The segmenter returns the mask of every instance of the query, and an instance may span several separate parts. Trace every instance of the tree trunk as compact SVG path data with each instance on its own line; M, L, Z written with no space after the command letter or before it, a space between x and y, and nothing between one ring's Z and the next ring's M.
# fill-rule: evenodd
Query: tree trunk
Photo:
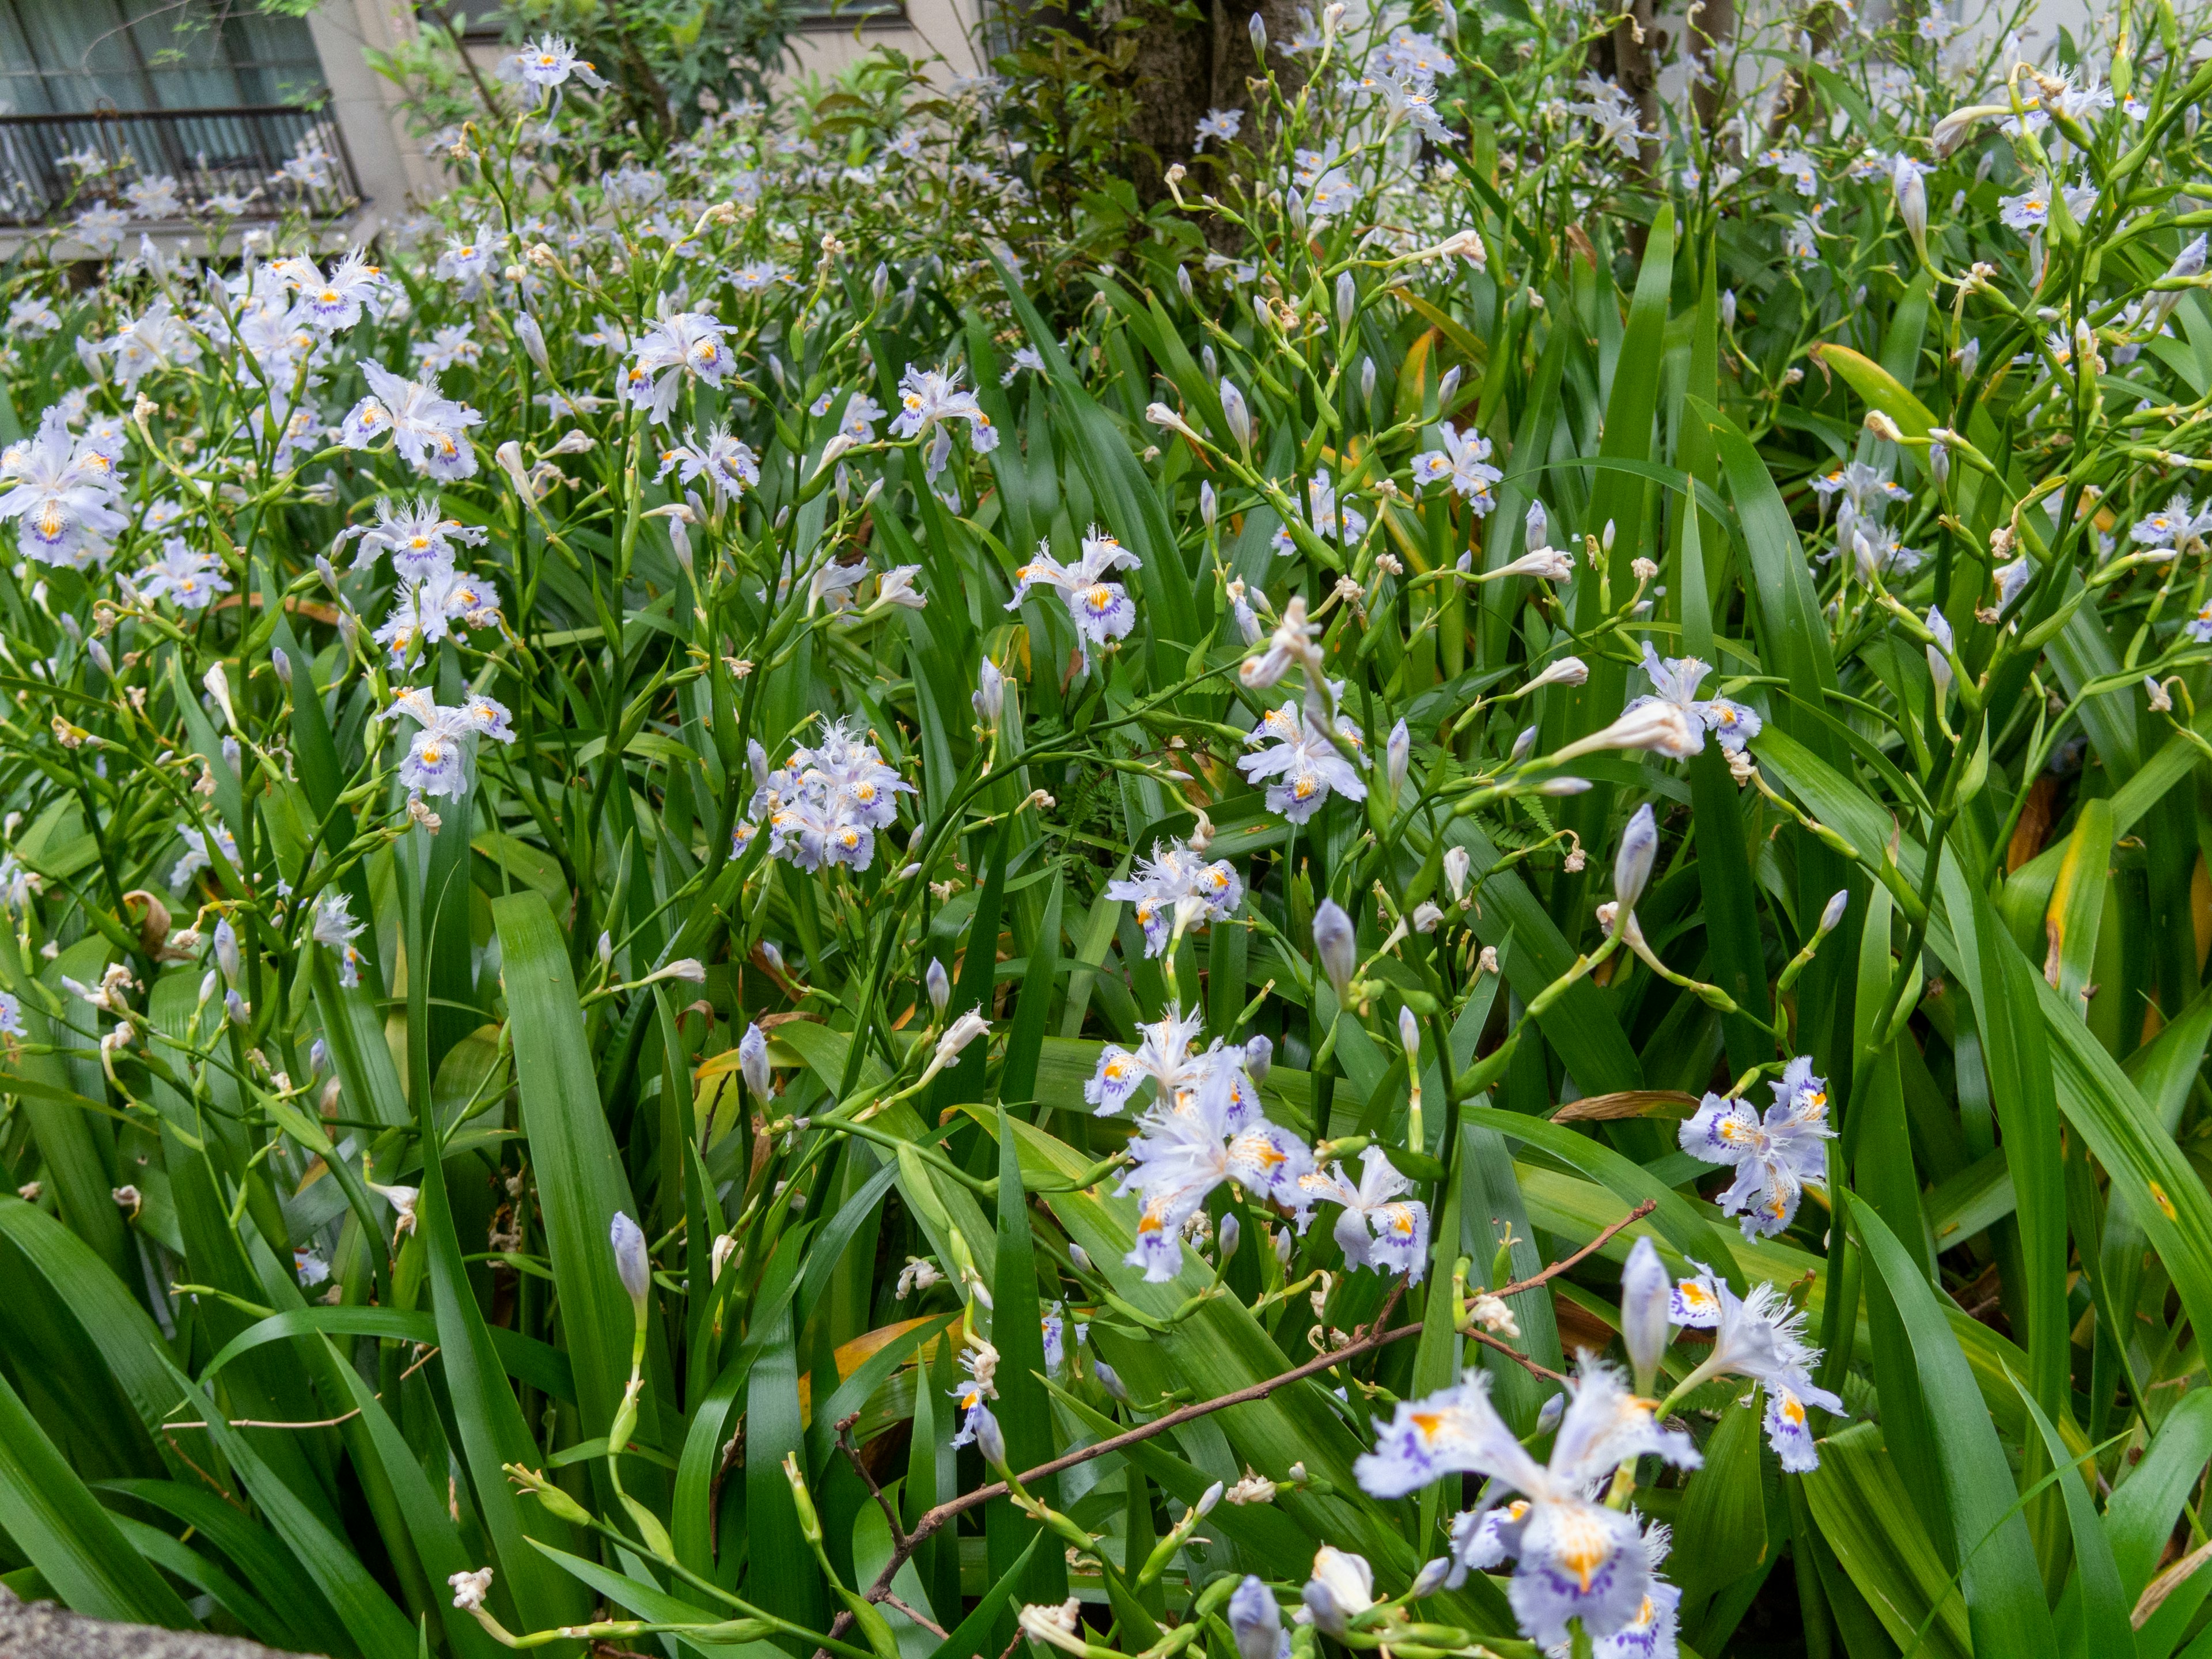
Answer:
M1250 20L1256 13L1269 31L1269 63L1286 93L1293 94L1304 78L1273 44L1287 40L1297 26L1297 5L1288 0L1198 0L1203 22L1176 15L1158 0L1109 0L1101 18L1108 27L1131 19L1140 20L1130 83L1137 105L1126 135L1138 149L1131 173L1142 206L1148 210L1166 197L1166 169L1191 161L1198 124L1212 108L1244 110L1244 139L1259 139L1255 114L1260 103L1247 84L1261 72L1249 39Z
M1612 33L1618 84L1638 110L1638 125L1649 136L1641 141L1637 170L1647 182L1654 178L1661 161L1660 113L1655 63L1657 43L1655 29L1653 0L1632 0Z
M1693 73L1703 69L1692 83L1692 106L1702 131L1711 137L1727 106L1729 90L1723 79L1734 72L1729 58L1736 27L1736 0L1706 0L1703 6L1693 9L1687 24Z

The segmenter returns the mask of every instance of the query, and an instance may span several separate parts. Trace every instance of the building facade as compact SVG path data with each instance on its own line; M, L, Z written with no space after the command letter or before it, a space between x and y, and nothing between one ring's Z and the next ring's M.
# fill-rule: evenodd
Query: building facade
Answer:
M437 172L406 126L397 88L370 67L370 53L388 52L414 37L417 0L323 0L303 18L263 12L254 0L0 0L0 248L64 225L62 257L100 257L135 249L141 234L171 247L203 234L184 214L213 204L240 228L300 207L325 225L330 242L357 240L404 216L438 187ZM949 72L974 73L969 0L808 0L812 7L793 44L795 74L831 76L878 45L946 62ZM480 0L465 48L487 73L500 57L499 33Z

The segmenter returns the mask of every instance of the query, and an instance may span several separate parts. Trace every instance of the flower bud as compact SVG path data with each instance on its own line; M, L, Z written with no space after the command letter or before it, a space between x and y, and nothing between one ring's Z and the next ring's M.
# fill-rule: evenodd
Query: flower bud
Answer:
M1438 404L1440 411L1449 411L1462 377L1462 367L1455 365L1443 376L1438 387Z
M203 684L229 727L234 732L239 728L228 678L222 665L219 662L210 665L204 678Z
M1833 930L1841 921L1847 910L1850 897L1849 890L1838 890L1831 898L1825 907L1817 928L1816 937L1824 937Z
M1248 1575L1231 1597L1225 1615L1236 1641L1239 1659L1277 1659L1288 1647L1278 1606L1273 1594L1259 1577Z
M1324 1545L1316 1552L1311 1576L1302 1594L1315 1626L1327 1634L1340 1638L1347 1632L1351 1620L1373 1607L1372 1569L1364 1558Z
M1548 665L1523 687L1521 695L1526 695L1545 686L1554 684L1581 686L1589 679L1589 666L1578 657L1568 656L1561 658Z
M227 993L225 999L226 1014L232 1024L245 1027L250 1021L251 1009L237 990L234 989Z
M1235 1255L1241 1241L1241 1223L1234 1213L1224 1215L1217 1232L1218 1244L1218 1261L1225 1265Z
M518 314L514 321L514 331L531 359L541 371L550 373L545 341L541 329L536 319L526 311Z
M1069 1245L1070 1259L1079 1271L1088 1273L1094 1271L1093 1264L1086 1250L1080 1244L1071 1242Z
M1267 44L1267 32L1263 18L1256 10L1251 15L1249 24L1249 33L1255 55L1261 58L1263 64Z
M1333 898L1325 898L1314 914L1312 931L1317 959L1341 1004L1347 1000L1348 988L1357 964L1355 932L1352 919Z
M743 1081L756 1100L765 1104L771 1097L773 1076L765 1035L757 1023L749 1023L738 1045L739 1071Z
M933 1021L942 1020L951 994L949 975L939 959L933 958L925 972L924 978L926 991L933 1010Z
M1893 167L1893 185L1901 219L1917 255L1925 261L1928 224L1928 203L1922 167L1909 156L1899 155Z
M603 969L611 968L614 951L614 942L610 931L603 930L597 942L597 954L599 961Z
M1126 1386L1110 1364L1102 1359L1094 1358L1091 1363L1091 1370L1099 1384L1110 1397L1118 1401L1127 1402L1129 1397Z
M216 962L226 981L234 983L241 977L242 958L235 932L228 917L218 921L213 933L213 945Z
M1399 1012L1398 1024L1401 1046L1410 1064L1418 1064L1420 1044L1420 1030L1418 1019L1410 1006L1401 1006Z
M1177 288L1186 303L1195 305L1194 288L1187 265L1180 264L1176 266L1176 278Z
M1360 379L1361 397L1364 402L1371 403L1374 397L1377 377L1376 365L1371 356L1363 356Z
M1408 1590L1408 1599L1419 1601L1432 1595L1444 1585L1453 1565L1451 1559L1448 1556L1433 1559L1425 1564L1416 1577Z
M1464 901L1467 896L1467 886L1471 867L1471 854L1467 847L1455 844L1447 848L1442 860L1443 872L1455 903Z
M1639 1393L1649 1389L1670 1337L1669 1312L1674 1285L1650 1237L1638 1237L1623 1270L1620 1305L1623 1336Z
M1703 734L1691 726L1689 716L1677 705L1655 699L1629 709L1607 726L1565 746L1553 757L1560 763L1581 756L1610 749L1651 751L1678 759L1687 757L1702 745Z
M1639 806L1625 832L1617 854L1613 875L1613 891L1625 913L1632 910L1644 890L1655 863L1658 839L1655 819L1649 805Z
M988 1407L979 1403L971 1409L966 1425L973 1431L974 1443L987 1463L994 1469L1003 1468L1006 1464L1007 1450L1002 1429Z
M1954 631L1939 609L1931 607L1926 617L1926 624L1936 641L1925 648L1926 659L1935 686L1937 707L1940 710L1954 680L1949 653L1954 644Z
M1547 511L1540 499L1531 502L1524 520L1524 546L1531 550L1549 546L1549 526Z
M1224 420L1240 448L1249 450L1253 439L1253 431L1249 407L1243 396L1233 382L1224 378L1221 380L1219 389Z
M808 1543L818 1548L824 1534L819 1516L795 1452L787 1454L781 1462L782 1470L790 1488L802 1535ZM610 1434L610 1444L613 1444L613 1436Z
M1390 732L1386 744L1386 775L1390 797L1394 800L1406 781L1410 762L1410 734L1405 720L1401 717Z
M970 698L979 719L987 726L995 726L1004 708L1004 677L988 655L981 661L978 674L978 688Z
M1533 750L1538 738L1538 728L1533 725L1524 728L1517 735L1510 756L1510 761L1516 763L1522 761Z
M1738 309L1737 300L1735 291L1732 288L1724 291L1721 298L1719 307L1719 318L1723 329L1733 331L1736 323Z
M511 440L499 445L495 451L495 462L507 476L520 495L527 501L534 498L535 493L531 485L528 474L524 465L519 442Z
M1335 309L1340 327L1349 331L1354 317L1358 301L1357 286L1351 271L1346 270L1340 273L1335 287Z
M638 1224L627 1213L617 1212L611 1220L609 1237L617 1273L631 1300L635 1317L641 1324L645 1317L651 1285L651 1267L645 1238Z
M1152 424L1164 427L1195 440L1199 435L1178 413L1162 402L1154 402L1147 406L1145 415L1146 420Z
M270 650L271 665L280 683L289 693L293 684L293 667L289 655L282 647L271 646Z
M1199 500L1202 522L1210 532L1216 527L1218 514L1218 501L1216 493L1210 481L1201 481Z
M1273 1047L1272 1040L1263 1033L1249 1038L1243 1046L1243 1062L1247 1072L1255 1085L1264 1083L1272 1066Z

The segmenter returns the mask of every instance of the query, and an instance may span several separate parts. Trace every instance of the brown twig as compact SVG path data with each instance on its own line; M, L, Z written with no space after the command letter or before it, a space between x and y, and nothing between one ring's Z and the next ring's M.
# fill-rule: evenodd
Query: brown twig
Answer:
M168 1425L164 1425L163 1437L173 1455L203 1480L222 1499L243 1513L250 1513L247 1504L185 1454L177 1442Z
M862 1413L857 1410L836 1422L836 1444L866 1486L886 1519L895 1553L906 1542L906 1535L895 1506L890 1504L851 1440L852 1431Z
M1598 1251L1622 1231L1651 1213L1656 1207L1656 1200L1646 1200L1595 1236L1589 1243L1557 1262L1552 1263L1527 1279L1507 1285L1492 1293L1502 1298L1538 1287Z
M884 1603L938 1638L941 1642L949 1638L949 1632L926 1615L908 1605L893 1593L886 1592L881 1599Z
M332 1419L306 1421L232 1419L223 1425L231 1428L290 1429L307 1429L334 1426L343 1423L360 1414L361 1408L357 1407ZM211 1426L207 1421L187 1421L161 1424L162 1430L206 1430Z
M1273 1392L1422 1331L1423 1321L1391 1329L1385 1327L1406 1285L1395 1283L1376 1319L1347 1344L1263 1381L1212 1399L1188 1405L1127 1431L1048 1462L1017 1477L1023 1486L1148 1439L1182 1424L1229 1407L1264 1399ZM891 1557L864 1595L872 1603L884 1601L898 1571L920 1543L963 1512L1009 1493L1005 1481L995 1481L932 1507L895 1546ZM1603 1248L1613 1237L1656 1209L1656 1200L1646 1200L1601 1231L1586 1245L1526 1279L1501 1287L1493 1293L1503 1297L1536 1289ZM1558 1382L1566 1380L1480 1329L1465 1332L1485 1345L1504 1352L1537 1375ZM841 1638L854 1622L849 1608L839 1613L828 1632L832 1639Z
M1564 1384L1568 1379L1562 1374L1553 1370L1517 1351L1501 1340L1479 1328L1469 1328L1462 1334L1514 1360L1533 1374L1545 1380Z

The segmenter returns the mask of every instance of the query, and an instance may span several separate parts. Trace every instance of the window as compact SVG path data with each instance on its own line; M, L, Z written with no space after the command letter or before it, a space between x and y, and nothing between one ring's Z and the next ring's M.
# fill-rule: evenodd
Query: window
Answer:
M416 15L422 21L438 24L466 42L479 44L499 44L506 40L506 21L495 0L417 0Z
M246 0L0 0L0 115L57 114L111 109L128 112L272 106L309 100L324 87L321 67L304 20L264 14Z
M905 20L905 9L902 0L793 0L787 9L799 28L813 30L850 29L855 25L880 25L901 22Z

